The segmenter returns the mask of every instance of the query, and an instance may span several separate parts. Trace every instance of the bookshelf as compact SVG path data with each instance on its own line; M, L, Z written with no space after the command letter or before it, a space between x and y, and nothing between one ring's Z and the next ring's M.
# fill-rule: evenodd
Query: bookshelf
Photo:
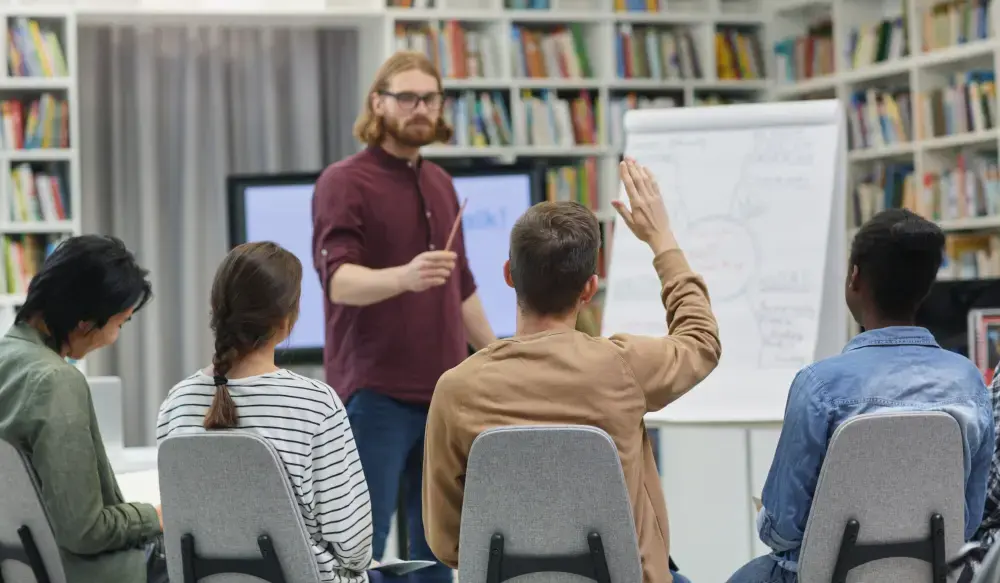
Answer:
M73 14L48 11L39 12L7 8L0 11L7 32L0 53L6 64L0 78L0 163L5 179L0 182L0 250L4 266L0 273L0 327L6 329L13 320L16 309L23 301L28 282L46 256L62 238L81 233L80 204L80 163L74 137L78 134L76 73L76 26Z
M947 255L939 280L971 280L1000 278L1000 187L998 105L995 80L1000 49L996 36L997 16L990 0L782 0L774 9L772 33L776 40L771 55L776 70L773 99L839 98L848 110L848 235L852 235L863 220L887 206L904 206L938 222L948 236Z
M452 144L427 146L422 153L429 158L539 159L549 166L549 198L578 200L594 209L608 242L615 214L610 204L618 189L617 168L624 146L622 119L626 110L642 107L676 107L762 100L770 89L765 61L770 44L766 29L767 15L758 0L471 0L393 0L386 8L384 59L400 48L426 52L441 68L448 100L444 114L458 130Z

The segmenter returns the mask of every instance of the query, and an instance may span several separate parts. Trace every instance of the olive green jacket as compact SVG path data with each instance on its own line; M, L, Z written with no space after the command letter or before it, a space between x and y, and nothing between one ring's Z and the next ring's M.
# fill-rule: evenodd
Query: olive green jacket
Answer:
M15 325L0 341L0 437L25 452L40 482L41 494L62 554L69 583L146 583L144 544L161 532L155 507L145 504L124 502L102 441L88 383L82 373L47 346L41 334L29 325Z

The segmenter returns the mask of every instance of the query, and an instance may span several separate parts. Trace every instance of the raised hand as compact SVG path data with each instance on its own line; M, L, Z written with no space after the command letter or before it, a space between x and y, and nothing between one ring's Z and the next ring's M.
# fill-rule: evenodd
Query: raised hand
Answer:
M617 200L611 203L636 237L650 245L656 253L676 247L676 242L670 227L669 218L658 186L650 171L629 158L627 158L620 163L620 174L629 202L627 207L623 201Z

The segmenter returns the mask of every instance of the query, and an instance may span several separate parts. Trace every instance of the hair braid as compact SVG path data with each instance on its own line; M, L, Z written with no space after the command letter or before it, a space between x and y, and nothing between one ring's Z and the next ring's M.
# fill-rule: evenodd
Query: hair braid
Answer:
M238 427L238 415L235 403L229 393L226 376L233 366L239 356L237 344L225 328L225 318L218 318L226 314L213 313L213 327L215 331L215 350L212 361L213 365L213 373L216 384L214 397L203 423L204 429L228 429Z

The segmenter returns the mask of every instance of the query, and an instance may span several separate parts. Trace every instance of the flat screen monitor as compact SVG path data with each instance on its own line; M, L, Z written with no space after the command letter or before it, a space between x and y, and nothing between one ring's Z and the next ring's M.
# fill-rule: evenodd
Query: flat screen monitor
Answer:
M279 349L282 362L292 364L318 364L322 362L322 350L325 340L325 319L323 313L323 290L313 267L311 202L318 173L230 176L227 181L231 247L249 241L274 241L300 258L304 269L299 318L288 340ZM516 320L516 303L513 291L504 283L502 267L508 255L510 231L514 222L532 204L543 196L544 187L542 170L533 165L464 167L450 169L459 199L468 199L462 222L470 268L477 282L478 292L493 330L501 337L514 335Z
M534 166L514 166L516 167L464 168L451 170L455 187L459 200L468 200L462 219L466 253L478 288L478 294L494 333L500 338L514 336L517 310L515 292L504 282L503 265L508 258L510 233L514 223L543 193L542 177Z
M230 222L230 244L234 247L245 242L262 241L273 241L293 253L301 261L303 268L299 317L288 339L280 347L280 357L284 363L317 364L322 363L322 350L325 339L323 308L323 290L313 267L312 250L312 196L319 173L232 176L227 179Z

